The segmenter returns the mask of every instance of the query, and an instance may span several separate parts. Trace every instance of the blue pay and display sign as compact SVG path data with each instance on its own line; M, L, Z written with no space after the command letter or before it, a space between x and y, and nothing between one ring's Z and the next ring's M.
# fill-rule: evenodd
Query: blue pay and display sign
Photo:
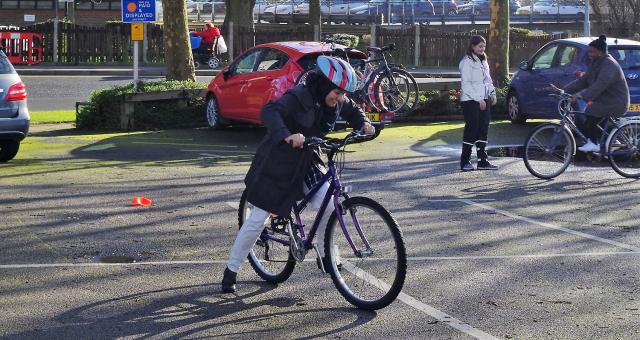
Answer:
M122 21L127 23L140 22L154 22L156 19L155 0L122 0Z

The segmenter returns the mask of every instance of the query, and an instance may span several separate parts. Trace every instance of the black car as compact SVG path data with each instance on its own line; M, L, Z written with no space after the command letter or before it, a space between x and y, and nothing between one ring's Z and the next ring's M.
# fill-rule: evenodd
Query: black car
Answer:
M6 162L14 158L18 151L20 143L26 136L28 132L30 123L30 119L27 107L27 96L25 84L21 80L19 76L3 51L0 48L0 162Z

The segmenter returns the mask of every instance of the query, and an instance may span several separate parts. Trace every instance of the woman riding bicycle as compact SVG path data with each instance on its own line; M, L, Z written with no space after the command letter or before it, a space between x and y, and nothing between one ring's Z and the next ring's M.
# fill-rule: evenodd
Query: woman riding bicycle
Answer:
M324 168L319 148L308 149L303 148L305 137L322 137L333 130L338 115L342 116L350 125L366 134L373 134L375 130L366 117L363 111L349 99L345 97L345 93L352 93L356 87L356 76L352 66L340 59L321 55L317 60L316 70L308 76L305 85L299 85L291 89L278 99L264 106L261 113L262 122L267 128L267 134L259 146L245 179L248 194L247 200L255 206L241 228L232 247L227 266L224 272L221 286L224 292L234 292L238 270L262 232L266 221L270 215L288 216L295 202L303 198L305 192L316 185L321 178ZM315 209L319 209L329 186L327 182L313 197L310 205ZM319 224L318 235L324 235L324 229L333 210L330 204ZM323 261L327 262L324 256L323 237L318 237L317 248Z
M583 99L589 104L583 117L577 117L576 125L588 139L578 150L585 152L593 152L601 150L598 144L601 134L598 123L607 117L622 117L627 111L630 104L630 98L629 89L622 69L615 59L607 51L606 37L602 35L597 39L591 42L588 47L588 55L590 60L587 71L583 76L565 86L562 90L574 95L573 99ZM551 84L552 89L559 90L555 85Z

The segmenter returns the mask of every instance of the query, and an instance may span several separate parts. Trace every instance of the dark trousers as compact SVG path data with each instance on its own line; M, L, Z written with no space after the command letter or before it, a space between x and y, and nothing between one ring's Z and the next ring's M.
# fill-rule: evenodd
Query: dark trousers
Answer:
M479 160L486 160L488 156L485 149L487 144L487 139L490 120L490 103L487 102L487 106L485 110L480 110L480 106L478 102L472 100L461 102L463 113L465 120L465 125L463 135L463 147L461 159L461 165L466 164L470 158L473 145L475 145L477 150L477 156Z
M576 125L581 132L594 143L598 144L602 135L602 130L597 126L603 119L603 117L590 116L585 114L586 115L576 115L576 119L575 121ZM585 143L587 141L582 141Z

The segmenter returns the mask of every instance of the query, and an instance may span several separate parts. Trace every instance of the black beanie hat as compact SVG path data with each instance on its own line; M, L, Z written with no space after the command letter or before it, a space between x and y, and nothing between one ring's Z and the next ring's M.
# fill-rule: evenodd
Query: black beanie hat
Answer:
M606 37L605 35L601 35L598 39L592 41L589 45L603 52L603 53L607 53L607 48Z

